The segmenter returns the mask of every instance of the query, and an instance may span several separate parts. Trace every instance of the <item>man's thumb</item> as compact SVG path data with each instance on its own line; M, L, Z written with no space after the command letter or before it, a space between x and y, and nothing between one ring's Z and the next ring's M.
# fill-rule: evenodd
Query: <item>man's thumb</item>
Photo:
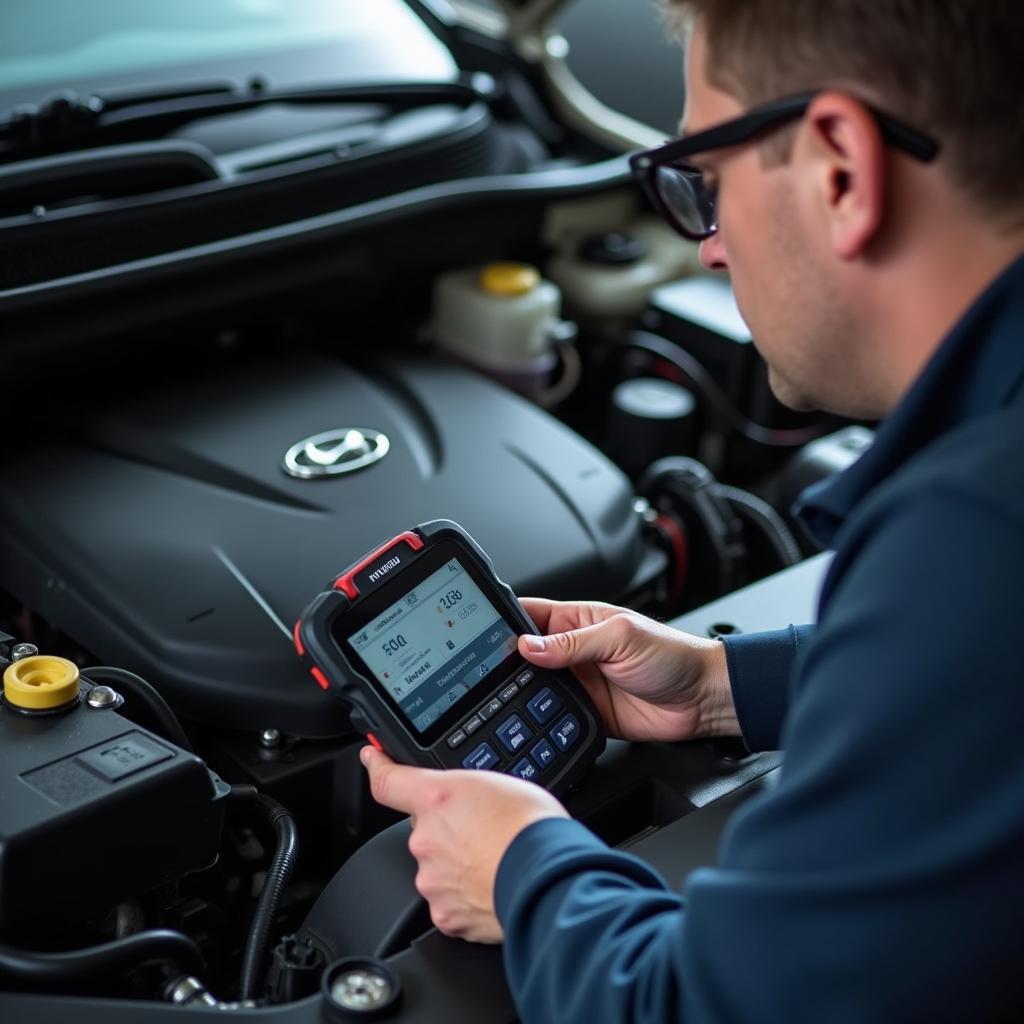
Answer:
M607 661L617 645L613 640L609 622L602 622L594 625L546 636L522 635L519 639L519 651L527 660L540 666L556 668L579 664Z

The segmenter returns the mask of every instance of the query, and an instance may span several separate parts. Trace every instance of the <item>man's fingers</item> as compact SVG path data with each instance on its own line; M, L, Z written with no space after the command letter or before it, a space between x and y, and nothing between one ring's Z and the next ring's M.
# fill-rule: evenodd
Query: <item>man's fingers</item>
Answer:
M411 814L413 810L417 793L423 788L425 775L430 774L430 770L397 764L386 754L368 745L360 751L360 760L368 771L371 793L377 802L398 811Z
M524 597L519 599L521 604L528 615L542 632L547 632L550 627L550 620L556 604L548 599Z
M546 634L566 631L599 623L622 613L624 609L600 602L566 602L537 598L520 598L520 602L541 633Z

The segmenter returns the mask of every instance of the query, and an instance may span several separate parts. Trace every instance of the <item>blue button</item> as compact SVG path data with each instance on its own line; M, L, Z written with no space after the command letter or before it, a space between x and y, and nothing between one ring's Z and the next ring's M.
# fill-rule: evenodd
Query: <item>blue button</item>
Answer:
M513 767L510 773L528 781L535 781L539 774L539 770L528 758L524 758Z
M492 768L499 763L499 759L490 745L485 742L478 745L462 762L463 768L478 770L484 770Z
M550 733L551 737L561 751L565 751L575 743L580 737L580 727L576 717L570 714L564 717Z
M562 708L562 701L554 694L550 688L544 688L526 704L531 715L539 724L544 725Z
M540 768L545 768L554 761L557 755L549 742L545 739L541 739L530 751L530 755Z
M533 736L532 732L528 729L523 721L517 715L513 715L497 727L496 734L501 743L512 753L519 751Z

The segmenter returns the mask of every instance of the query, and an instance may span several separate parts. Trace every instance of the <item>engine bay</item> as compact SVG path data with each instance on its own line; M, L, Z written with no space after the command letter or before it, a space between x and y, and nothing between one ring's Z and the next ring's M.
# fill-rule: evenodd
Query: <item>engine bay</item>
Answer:
M0 242L13 257L0 289L6 391L0 499L0 666L12 680L0 710L0 1000L17 1020L142 1020L174 1009L288 1020L514 1020L498 950L457 942L434 930L415 891L405 823L371 801L347 708L317 687L294 653L293 625L305 605L345 564L417 522L451 517L472 531L516 594L614 602L708 636L761 627L757 612L810 617L823 558L787 513L797 492L850 464L872 440L869 427L781 407L726 283L701 274L694 254L653 217L629 182L621 150L575 126L552 100L538 61L421 3L414 10L422 62L366 87L366 69L328 95L296 97L309 83L287 82L269 107L251 83L193 121L174 96L156 140L125 123L93 147L74 134L2 152ZM614 741L566 805L600 836L649 860L675 881L712 855L727 811L769 781L780 758L714 742L634 746ZM328 118L303 127L234 122L300 108ZM434 84L463 92L429 92L418 69L429 50ZM399 61L384 29L371 37ZM146 183L143 166L165 169Z

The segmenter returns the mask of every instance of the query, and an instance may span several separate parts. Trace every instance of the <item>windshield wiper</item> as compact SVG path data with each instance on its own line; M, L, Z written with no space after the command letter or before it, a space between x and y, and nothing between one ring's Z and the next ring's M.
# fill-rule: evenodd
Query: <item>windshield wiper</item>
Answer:
M351 104L385 105L397 111L435 104L456 104L462 106L494 99L494 81L487 76L476 75L449 82L412 82L311 87L286 90L273 90L263 79L254 78L241 88L231 83L209 83L164 90L80 97L70 90L49 96L39 104L17 107L0 117L0 159L50 153L80 147L133 141L163 134L200 118L242 112L271 104L314 105Z

